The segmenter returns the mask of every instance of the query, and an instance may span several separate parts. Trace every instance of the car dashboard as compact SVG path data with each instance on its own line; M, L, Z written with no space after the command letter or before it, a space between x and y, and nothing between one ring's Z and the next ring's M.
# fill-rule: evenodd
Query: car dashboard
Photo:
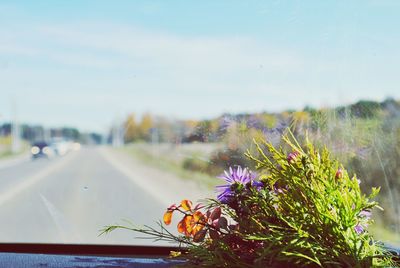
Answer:
M170 259L169 256L170 251L176 251L178 248L168 247L132 246L95 245L46 244L15 244L7 243L5 244L0 244L0 267L170 267L184 263L184 260Z

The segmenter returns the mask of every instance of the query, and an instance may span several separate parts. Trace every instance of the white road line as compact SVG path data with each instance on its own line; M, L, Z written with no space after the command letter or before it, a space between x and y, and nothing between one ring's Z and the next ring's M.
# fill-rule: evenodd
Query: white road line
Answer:
M78 233L73 230L72 226L61 211L58 210L53 203L52 203L46 198L41 194L40 195L40 196L52 219L61 237L62 237L63 243L80 243L83 241L82 240Z
M11 186L7 189L4 192L0 193L0 206L4 205L5 203L9 201L17 195L31 187L44 179L53 173L61 169L67 165L77 154L73 153L65 156L57 162L53 163L44 169L33 175L25 177L19 184Z

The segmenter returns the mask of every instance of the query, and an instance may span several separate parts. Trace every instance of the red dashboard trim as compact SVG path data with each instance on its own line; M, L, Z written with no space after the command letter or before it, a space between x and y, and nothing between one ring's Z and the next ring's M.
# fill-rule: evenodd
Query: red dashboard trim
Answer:
M168 256L170 252L180 250L176 247L145 246L117 245L104 245L82 244L50 244L28 243L0 243L0 252L17 253L47 254L76 255L84 255L107 256L118 256L122 257L139 256Z

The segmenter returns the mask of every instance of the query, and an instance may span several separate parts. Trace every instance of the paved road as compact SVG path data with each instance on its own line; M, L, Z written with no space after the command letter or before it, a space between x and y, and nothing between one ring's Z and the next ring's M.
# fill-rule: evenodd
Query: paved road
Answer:
M129 219L140 225L145 224L156 226L155 222L161 218L165 209L170 203L177 202L183 198L189 197L196 198L202 196L202 189L190 182L184 182L170 175L146 166L131 159L118 154L109 148L99 147L92 147L73 152L63 157L55 158L49 160L43 159L33 161L25 159L10 166L0 167L0 242L40 242L63 243L140 244L154 244L151 240L135 239L135 234L125 231L115 231L109 235L98 237L99 231L105 225L122 222L121 219Z

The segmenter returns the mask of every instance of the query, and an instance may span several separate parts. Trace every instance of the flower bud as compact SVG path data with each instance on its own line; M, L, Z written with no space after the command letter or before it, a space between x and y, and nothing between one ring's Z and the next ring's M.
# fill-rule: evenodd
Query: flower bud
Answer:
M297 157L300 155L299 152L295 151L296 152L292 152L288 154L287 159L288 163L290 164L296 161Z
M227 229L228 225L228 222L226 218L224 217L220 217L218 221L219 228L223 229Z
M214 240L219 239L220 235L219 234L216 230L210 229L209 230L209 234L211 239Z
M202 242L204 239L207 232L207 230L205 229L202 230L196 233L193 237L193 241L196 242Z
M210 217L212 220L216 220L216 219L220 218L221 214L221 212L222 212L220 207L216 207L212 212L210 216Z
M220 228L219 221L219 219L217 219L213 221L211 225L217 230L221 229Z
M343 176L343 171L340 167L336 172L335 177L337 179L341 179Z

